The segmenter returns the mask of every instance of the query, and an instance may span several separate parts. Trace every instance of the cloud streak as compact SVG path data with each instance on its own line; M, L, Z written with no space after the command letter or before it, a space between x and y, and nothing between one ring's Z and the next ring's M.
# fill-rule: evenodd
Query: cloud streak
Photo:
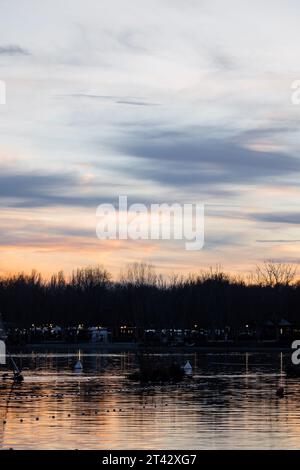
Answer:
M184 133L180 128L168 134L155 130L138 130L126 135L114 148L120 153L138 158L140 162L132 170L138 177L158 181L164 184L170 184L176 186L200 185L217 187L232 185L264 183L274 184L274 177L279 185L283 176L294 176L300 172L300 159L287 154L276 152L257 151L243 147L230 139L223 138L205 138L203 130L194 131Z
M250 214L252 215L250 217L254 220L259 222L263 222L275 224L281 224L300 225L300 213L298 212L290 212L286 211L288 212L278 212L262 213Z
M6 45L0 46L0 56L25 56L30 55L29 51L17 45L10 44L12 45Z
M160 106L160 103L146 101L140 98L132 97L113 96L105 95L90 94L80 93L76 93L78 94L66 95L74 98L78 98L94 100L101 100L109 102L112 102L116 104L120 104L138 106Z

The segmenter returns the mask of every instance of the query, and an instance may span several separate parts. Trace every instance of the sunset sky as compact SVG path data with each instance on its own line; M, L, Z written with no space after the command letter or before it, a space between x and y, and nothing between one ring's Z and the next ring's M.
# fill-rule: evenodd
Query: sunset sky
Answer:
M153 263L160 272L188 272L219 263L228 271L244 273L266 258L295 263L299 263L300 235L299 185L300 167L300 105L292 104L292 83L300 78L299 52L300 36L299 20L300 6L298 0L275 0L243 2L236 0L127 0L42 0L0 0L0 79L7 83L6 105L0 105L0 272L4 274L34 268L45 274L62 269L69 273L73 268L101 263L115 275L127 263L142 261ZM119 195L128 195L129 203L205 203L205 248L197 252L188 252L181 241L126 241L98 240L96 236L96 208L101 202L117 204Z

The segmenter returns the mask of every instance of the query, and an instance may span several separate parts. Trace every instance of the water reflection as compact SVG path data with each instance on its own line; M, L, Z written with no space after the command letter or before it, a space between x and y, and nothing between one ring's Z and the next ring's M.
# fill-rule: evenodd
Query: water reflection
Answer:
M25 380L23 384L13 384L7 381L0 380L0 448L41 449L128 449L182 448L187 449L268 448L298 448L300 425L300 385L297 379L285 379L284 366L291 358L281 353L260 354L256 353L230 354L202 353L175 357L184 364L188 358L194 369L194 378L179 384L167 386L152 384L146 387L128 381L125 375L137 368L137 359L133 353L109 354L86 354L82 351L81 357L84 367L83 373L74 373L72 367L78 358L77 354L70 355L50 353L46 354L19 355L16 360L22 364ZM283 399L277 398L275 393L278 385L283 385L287 393Z

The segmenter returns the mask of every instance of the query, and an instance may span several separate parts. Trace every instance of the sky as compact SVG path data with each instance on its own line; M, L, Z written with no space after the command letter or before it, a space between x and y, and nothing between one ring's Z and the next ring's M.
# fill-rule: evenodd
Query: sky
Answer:
M292 84L300 78L299 54L300 34L299 22L300 4L295 0L280 1L274 0L244 2L236 0L127 0L42 0L0 0L0 79L6 83L6 105L0 105L0 274L37 269L47 276L52 272L101 263L116 276L124 264L141 261L153 264L162 273L195 271L218 264L231 272L244 274L266 258L291 263L299 263L300 233L299 185L300 167L300 106L292 102ZM99 240L96 236L96 207L102 203L117 204L119 195L127 195L130 203L201 203L205 205L205 245L201 251L186 251L178 240Z

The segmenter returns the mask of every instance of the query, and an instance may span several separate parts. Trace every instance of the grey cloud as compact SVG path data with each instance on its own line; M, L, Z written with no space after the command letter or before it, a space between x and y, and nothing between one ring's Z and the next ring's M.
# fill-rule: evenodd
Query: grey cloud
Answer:
M100 202L108 202L102 198L100 193L99 196L91 194L80 194L80 184L79 179L76 175L68 174L44 174L36 172L32 173L20 173L16 174L10 173L1 173L0 178L0 191L1 205L8 207L43 207L59 205L72 206L89 206L96 207Z
M159 103L155 103L139 101L125 100L117 100L116 103L119 104L131 105L140 106L158 106L161 104Z
M205 240L204 251L213 251L222 247L235 246L242 246L245 242L246 237L242 236L244 235L240 233L236 234L229 234L221 236L212 235L206 236Z
M251 218L256 221L262 222L273 223L286 224L299 225L300 223L300 212L276 212L272 213L261 213L251 214L250 217Z
M150 53L150 50L145 47L142 43L142 39L144 38L143 34L137 31L124 31L117 36L117 40L119 44L132 51L145 54Z
M260 240L256 240L257 243L264 243L268 244L273 243L277 244L286 243L296 243L300 242L300 239L267 239L265 239Z
M84 94L86 93L74 93L76 94L66 95L68 96L76 98L80 98L93 99L98 100L111 101L117 104L127 105L140 106L158 106L161 104L160 103L141 100L140 98L134 97L127 97L108 95Z
M33 172L14 173L5 171L0 174L0 207L26 208L60 206L85 207L95 209L100 204L106 203L111 204L117 207L119 193L124 194L124 186L121 191L115 184L115 193L113 193L113 184L110 185L110 194L107 193L107 184L99 179L92 183L83 185L78 175L71 173L62 174ZM162 202L157 199L159 195L149 198L136 195L128 196L128 204L139 202L146 204L150 204L154 202Z
M24 224L21 228L21 233L28 232L38 234L47 232L46 233L49 235L73 237L74 238L95 238L95 230L73 227L69 227L53 226L45 224L44 225L40 223L38 224L30 223L32 224Z
M25 49L17 45L6 45L4 46L0 46L0 55L14 56L25 55L30 55L30 53Z
M275 125L272 127L266 127L250 129L238 134L241 137L253 138L260 137L272 137L275 135L284 134L294 132L299 132L299 126L297 126L297 123L293 122L287 122L286 125Z
M233 140L237 145L241 145L246 144L252 141L266 141L270 143L275 142L279 142L282 137L286 138L287 135L291 134L295 134L299 132L299 127L296 122L290 121L292 122L287 122L282 125L277 125L266 127L251 129L239 133Z
M176 186L199 185L224 185L266 182L273 183L277 177L279 182L283 176L289 176L300 172L300 160L284 153L259 152L241 146L229 139L208 138L199 130L198 135L195 131L188 133L183 137L180 133L167 136L156 130L137 130L134 134L131 130L120 142L112 146L121 153L141 159L131 170L135 174L141 177Z
M223 71L231 71L236 69L237 65L233 59L227 55L222 52L216 50L216 51L211 52L210 57L211 61L216 68Z
M210 205L206 205L209 209L209 214L215 217L219 217L226 218L233 220L250 220L257 222L277 224L300 225L300 213L296 212L266 212L254 213L249 211L247 207L241 207L237 210L224 209L222 210L216 209ZM292 242L296 242L300 241L300 239L259 239L255 241L258 243L277 243Z
M64 189L73 185L74 181L73 177L69 175L41 174L36 172L32 173L20 173L16 174L3 172L0 176L0 196L2 199L6 198L15 200L17 205L21 206L25 203L34 206L42 202L46 203L54 200L60 200L63 196L61 195Z

